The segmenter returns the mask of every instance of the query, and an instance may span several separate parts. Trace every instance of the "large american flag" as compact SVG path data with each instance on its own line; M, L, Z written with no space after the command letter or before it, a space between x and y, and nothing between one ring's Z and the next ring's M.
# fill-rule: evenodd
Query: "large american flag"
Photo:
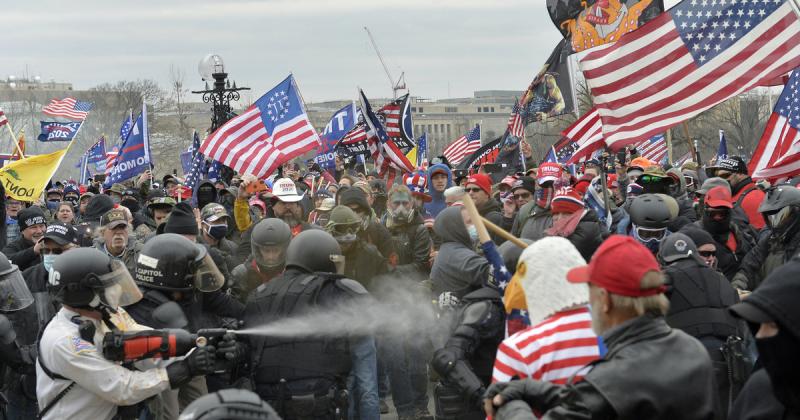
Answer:
M86 118L93 107L93 103L89 102L78 101L74 98L69 98L69 97L62 100L52 99L50 103L42 108L42 112L46 115L54 117L61 117L69 119L82 120Z
M4 126L4 125L8 124L8 120L1 107L0 109L0 127Z
M465 157L477 151L481 146L481 136L480 125L477 125L464 135L453 142L443 151L443 154L451 165L456 165L463 161Z
M800 71L794 70L771 114L763 134L749 163L749 169L754 178L760 179L767 178L777 178L794 176L800 173Z
M378 170L380 176L384 176L389 170L390 175L389 179L393 179L397 170L404 172L413 172L414 166L395 143L389 136L383 124L378 117L373 111L363 90L359 90L359 98L362 115L366 124L365 127L368 145L372 157ZM388 186L392 182L387 182Z
M259 99L242 113L224 124L202 142L200 150L205 156L232 168L240 173L251 174L261 179L266 178L283 163L318 147L319 137L309 120L298 92L293 76L291 75Z
M618 42L598 47L580 60L581 69L590 88L602 121L605 142L613 150L647 139L700 113L725 100L759 85L765 84L800 65L800 23L788 0L686 0L636 30L621 37Z
M662 133L647 140L634 144L641 157L648 159L654 162L661 163L667 158L668 150L665 137Z
M570 164L585 161L596 151L605 147L606 145L603 138L602 125L599 114L596 108L592 108L591 110L582 116L574 123L561 132L562 136L575 142L578 147L566 163Z
M509 134L516 137L520 139L524 138L524 134L525 127L524 120L520 113L520 107L518 102L515 102L512 112L509 118L508 124L508 128Z

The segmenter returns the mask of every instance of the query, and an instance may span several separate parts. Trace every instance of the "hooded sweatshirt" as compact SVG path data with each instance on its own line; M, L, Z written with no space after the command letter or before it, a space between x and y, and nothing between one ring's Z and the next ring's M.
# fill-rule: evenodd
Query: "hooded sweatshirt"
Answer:
M440 212L434 223L434 231L443 241L431 270L431 279L436 295L445 292L452 292L459 298L482 286L487 279L491 270L491 265L487 259L477 254L473 247L472 242L462 219L460 207L449 207Z
M206 204L213 203L217 203L217 192L216 188L213 183L207 180L201 180L197 185L193 192L193 197L197 205L197 208L202 209Z
M447 184L445 189L450 187L453 185L452 174L449 167L443 164L435 164L430 167L426 175L426 180L429 192L433 200L423 205L428 214L435 218L441 211L447 207L445 200L444 193L436 191L433 189L431 181L431 174L435 171L444 171L447 176Z

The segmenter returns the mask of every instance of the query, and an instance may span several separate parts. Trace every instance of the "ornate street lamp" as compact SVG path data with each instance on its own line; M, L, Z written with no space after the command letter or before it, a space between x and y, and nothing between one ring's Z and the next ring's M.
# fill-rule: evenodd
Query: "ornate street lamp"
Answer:
M231 101L238 101L240 97L239 91L251 89L247 87L237 87L234 80L232 87L230 80L226 79L228 75L225 71L224 63L221 57L215 54L209 54L201 60L198 66L198 71L203 81L205 81L205 89L198 91L191 91L195 94L202 94L203 102L212 104L211 131L212 132L236 115L232 112L230 105ZM223 167L222 178L228 183L233 175L233 171L227 167ZM213 81L213 88L209 88L209 81Z

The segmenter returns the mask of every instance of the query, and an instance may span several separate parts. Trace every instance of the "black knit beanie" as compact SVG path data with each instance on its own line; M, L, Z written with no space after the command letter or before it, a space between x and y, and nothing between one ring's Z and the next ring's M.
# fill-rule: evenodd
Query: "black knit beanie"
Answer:
M195 235L199 233L196 219L192 208L189 203L184 201L175 205L170 214L164 226L164 233L169 233Z

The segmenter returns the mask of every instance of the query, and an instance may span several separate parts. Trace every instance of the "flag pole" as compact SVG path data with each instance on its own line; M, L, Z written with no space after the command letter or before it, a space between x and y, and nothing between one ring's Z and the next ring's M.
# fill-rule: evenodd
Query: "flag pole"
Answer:
M668 161L670 164L674 163L673 156L674 158L673 152L672 137L672 133L671 128L666 131L665 139L667 146L668 157Z
M6 123L7 129L8 129L14 143L15 147L17 151L20 155L20 159L22 159L25 157L24 154L21 149L18 142L17 137L14 133L10 126L10 122ZM22 132L24 133L24 127Z

